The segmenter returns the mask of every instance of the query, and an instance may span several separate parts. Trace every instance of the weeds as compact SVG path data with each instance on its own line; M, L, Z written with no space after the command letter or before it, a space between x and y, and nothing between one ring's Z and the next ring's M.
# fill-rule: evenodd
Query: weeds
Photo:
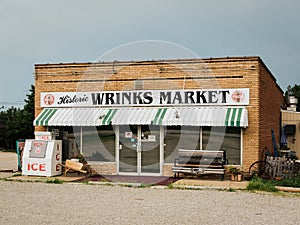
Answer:
M57 184L61 184L64 182L56 178L54 179L48 179L44 182L47 183L52 183Z
M232 188L230 188L229 187L228 192L235 192L236 190Z
M275 186L275 185L272 181L266 180L264 180L260 178L253 178L249 183L246 188L248 190L253 191L257 190L258 191L272 192L276 192L278 191Z
M173 183L170 183L166 186L170 189L173 189L174 187Z
M16 173L11 176L14 177L22 176L22 173Z
M292 187L300 187L300 176L296 176L298 177L287 178L280 180L275 180L271 182L274 183L275 186L279 186Z

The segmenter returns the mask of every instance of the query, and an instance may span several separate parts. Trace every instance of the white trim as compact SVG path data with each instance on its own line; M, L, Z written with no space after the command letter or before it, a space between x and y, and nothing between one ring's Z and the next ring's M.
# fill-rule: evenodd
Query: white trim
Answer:
M142 149L141 136L141 125L138 125L137 128L138 128L137 131L137 171L138 175L141 175L142 173L142 163L141 165L142 158L141 153L142 155L142 151L141 147Z
M80 153L83 154L83 146L82 148L83 142L83 130L81 125L80 130Z
M115 152L116 168L116 174L119 174L119 164L120 166L119 159L119 149L120 151L119 147L120 149L119 136L119 126L117 126L119 125L115 126L115 146L116 152Z
M199 145L199 149L202 150L203 150L203 145L202 141L203 143L202 130L202 126L200 126L199 133L200 136L199 141L200 142Z
M241 156L240 161L240 166L243 166L243 128L240 128L241 132L240 136L241 134L240 141L241 141L240 146L240 158Z
M139 174L135 172L121 172L117 175L132 176L161 176L161 174L159 173L145 173Z
M140 175L136 172L119 172L118 176L119 175L123 175L132 176L138 176Z
M162 175L163 173L164 156L164 127L162 126L160 126L160 173L158 174Z

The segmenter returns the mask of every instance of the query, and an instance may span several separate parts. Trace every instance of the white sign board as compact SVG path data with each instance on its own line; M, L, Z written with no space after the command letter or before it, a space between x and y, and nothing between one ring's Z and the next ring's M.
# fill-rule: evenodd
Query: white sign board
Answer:
M41 107L91 107L134 106L153 106L192 105L249 105L249 88L242 88L240 89L206 89L184 90L147 90L125 91L115 91L93 92L41 92Z

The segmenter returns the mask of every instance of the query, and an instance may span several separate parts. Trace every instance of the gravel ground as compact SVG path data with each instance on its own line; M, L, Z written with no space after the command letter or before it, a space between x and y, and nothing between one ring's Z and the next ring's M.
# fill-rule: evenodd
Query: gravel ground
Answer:
M276 196L269 194L258 194L239 191L231 192L208 190L191 190L140 188L113 186L90 185L74 183L55 184L0 181L0 224L286 224L299 224L300 218L300 196Z
M18 171L18 157L16 153L10 152L1 152L0 150L0 171L3 170L7 170Z

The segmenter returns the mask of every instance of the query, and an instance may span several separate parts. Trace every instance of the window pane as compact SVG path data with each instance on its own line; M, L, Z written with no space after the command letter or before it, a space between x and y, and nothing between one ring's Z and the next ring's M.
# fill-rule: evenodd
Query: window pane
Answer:
M112 126L102 126L97 128L93 127L84 127L83 130L83 154L87 161L111 162L115 162L115 134L113 129Z
M179 148L184 149L200 149L199 140L200 134L199 132L200 128L196 126L169 126L165 128L165 142L164 142L166 145L164 149L164 155L166 164L167 163L173 163L175 159L177 156L178 150Z
M241 140L241 128L235 127L203 127L202 131L203 131L202 135L203 139L203 149L208 150L225 150L226 152L226 156L230 165L240 165L241 163L241 144L240 146Z

